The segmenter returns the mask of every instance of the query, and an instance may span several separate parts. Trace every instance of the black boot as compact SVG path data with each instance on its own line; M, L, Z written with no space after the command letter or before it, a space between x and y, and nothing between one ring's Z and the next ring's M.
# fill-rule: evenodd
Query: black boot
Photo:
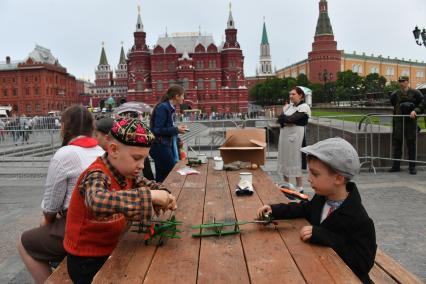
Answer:
M416 175L417 173L417 171L415 167L416 166L415 163L411 162L409 164L409 173L412 175Z
M398 162L394 162L392 167L387 171L390 172L399 172L400 170L400 163Z

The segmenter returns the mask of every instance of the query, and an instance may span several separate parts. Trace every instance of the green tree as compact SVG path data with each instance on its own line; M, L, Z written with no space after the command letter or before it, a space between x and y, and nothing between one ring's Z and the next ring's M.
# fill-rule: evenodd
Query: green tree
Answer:
M315 84L310 84L309 88L312 90L312 102L313 104L318 103L323 103L327 101L326 94L324 91L324 87L323 85L318 83L313 83Z
M289 95L288 94L291 88L297 85L297 80L293 78L290 77L286 78L272 78L268 79L261 83L259 83L252 88L249 93L251 99L257 104L264 106L274 105L281 104L286 100L288 100Z
M345 71L337 73L336 88L336 92L338 89L338 100L348 100L352 101L360 93L358 92L363 92L362 84L363 78L356 73L350 70Z
M371 73L364 77L362 81L362 86L365 93L383 93L385 88L386 82L386 78L376 73Z
M302 73L298 75L296 79L296 83L298 86L302 86L309 87L310 83L311 84L309 80L308 81L308 77L304 74Z
M384 88L384 93L387 94L391 93L396 90L400 89L400 86L398 82L396 81L390 81L389 84L387 84Z

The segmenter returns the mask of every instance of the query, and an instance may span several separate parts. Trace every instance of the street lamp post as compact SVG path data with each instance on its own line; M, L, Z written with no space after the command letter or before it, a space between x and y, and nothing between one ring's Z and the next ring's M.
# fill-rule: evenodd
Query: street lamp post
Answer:
M327 69L324 69L322 73L320 72L318 73L318 77L320 81L324 82L324 92L328 95L330 96L331 95L329 91L331 90L329 89L327 93L327 82L332 80L333 76L333 74L332 73L327 71ZM334 103L336 102L333 99Z
M417 44L421 46L422 45L426 47L426 30L424 27L422 31L416 26L414 30L413 29L413 34ZM421 40L420 38L421 35Z

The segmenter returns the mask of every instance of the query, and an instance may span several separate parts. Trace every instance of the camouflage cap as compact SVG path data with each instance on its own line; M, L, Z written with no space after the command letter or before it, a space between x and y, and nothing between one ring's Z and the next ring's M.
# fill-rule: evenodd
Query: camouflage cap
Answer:
M409 81L409 77L407 76L399 76L398 81L401 82L405 81Z
M126 145L132 146L147 147L151 147L154 139L154 136L149 128L145 123L138 119L130 118L122 118L114 121L110 132L111 136L120 142Z

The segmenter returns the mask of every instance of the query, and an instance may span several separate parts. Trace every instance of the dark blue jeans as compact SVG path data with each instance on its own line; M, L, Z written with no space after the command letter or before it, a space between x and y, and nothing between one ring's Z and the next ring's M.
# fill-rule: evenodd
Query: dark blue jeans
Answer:
M175 163L173 155L171 145L165 144L155 142L152 146L150 150L150 155L153 159L155 164L155 180L158 182L163 182L174 167Z
M84 257L74 256L68 253L67 258L67 265L68 273L74 284L88 284L92 282L93 278L96 274L101 268L109 256L95 257Z

